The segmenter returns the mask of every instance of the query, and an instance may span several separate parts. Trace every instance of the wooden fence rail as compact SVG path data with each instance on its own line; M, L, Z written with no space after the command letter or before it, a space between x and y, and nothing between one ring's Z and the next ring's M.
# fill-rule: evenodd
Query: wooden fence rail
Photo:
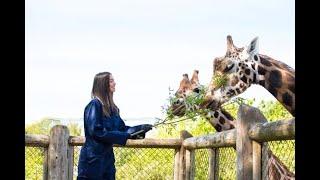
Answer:
M266 156L262 152L264 142L278 140L290 140L295 138L295 119L287 120L281 120L269 123L258 109L245 105L241 105L238 112L237 125L236 129L220 132L210 135L198 137L194 137L186 131L182 131L180 138L172 139L156 139L128 140L125 147L128 148L163 148L174 149L174 180L192 180L195 176L195 149L201 149L206 148L209 152L209 178L214 180L219 178L218 170L219 168L219 148L224 147L235 147L237 152L237 180L244 180L253 179L258 180L262 179L262 171L261 162L262 156ZM38 147L44 147L45 151L44 170L43 179L64 179L69 180L73 179L73 146L81 146L85 143L85 138L81 136L69 136L69 131L66 126L58 125L52 128L50 132L50 136L44 135L37 135L25 134L25 146ZM116 144L115 147L123 147Z

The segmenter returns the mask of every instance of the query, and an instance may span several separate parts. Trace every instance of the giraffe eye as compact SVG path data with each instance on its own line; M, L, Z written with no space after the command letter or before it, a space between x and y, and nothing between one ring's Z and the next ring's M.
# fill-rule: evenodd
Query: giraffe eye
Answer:
M228 64L226 68L225 67L224 72L227 72L231 70L234 66L233 62L232 64Z

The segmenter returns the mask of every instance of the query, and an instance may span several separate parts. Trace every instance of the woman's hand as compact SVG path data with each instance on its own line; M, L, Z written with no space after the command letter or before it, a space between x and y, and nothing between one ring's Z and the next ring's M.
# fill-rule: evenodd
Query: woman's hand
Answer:
M131 136L130 135L129 139L144 139L145 137L146 132L150 131L151 130L153 126L150 124L144 124L136 126L135 126L128 129L127 131Z
M143 129L145 133L151 130L153 126L150 124L142 124L141 127L142 131Z

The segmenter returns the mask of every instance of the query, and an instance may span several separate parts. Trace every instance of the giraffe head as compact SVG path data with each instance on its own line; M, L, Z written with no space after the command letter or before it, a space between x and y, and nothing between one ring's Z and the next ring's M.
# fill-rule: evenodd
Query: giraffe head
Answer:
M255 59L258 58L258 37L254 38L249 44L250 45L241 48L234 46L232 38L229 34L227 37L227 50L226 54L222 57L218 57L214 59L213 64L213 77L225 77L225 82L222 86L216 84L213 79L209 86L209 90L207 94L206 99L203 105L210 108L210 109L215 110L222 104L227 101L231 98L245 91L250 85L256 81L255 66Z
M236 47L233 43L231 36L227 36L227 53L222 57L215 58L213 63L214 71L213 77L221 76L226 77L226 83L222 87L212 83L209 87L209 94L207 94L207 98L206 105L211 103L210 108L214 110L229 99L240 94L253 84L257 84L262 86L270 92L276 99L280 101L285 108L292 114L295 115L295 73L293 69L287 65L281 62L264 55L258 54L258 37L254 38L247 46L240 48Z
M189 109L193 108L193 110L198 110L196 109L200 107L199 101L195 104L191 104L196 106L192 107L187 107L189 103L185 103L185 101L188 101L188 97L193 96L197 98L199 99L197 100L202 100L204 87L200 85L198 77L199 71L195 70L194 71L191 79L190 81L187 74L183 74L183 78L180 82L180 84L179 88L176 92L175 95L176 99L172 104L171 109L173 113L173 115L178 116L184 116L187 108ZM235 127L234 118L228 112L221 108L215 111L209 111L203 115L206 115L204 116L215 129L219 132L225 130L233 129Z
M188 74L183 74L183 78L180 82L180 85L176 93L175 92L176 97L181 98L187 97L189 95L193 93L199 93L200 91L200 85L199 81L198 76L199 71L198 70L194 70L193 75L190 81Z
M190 96L192 95L196 95L200 93L201 86L199 82L198 74L199 72L198 70L194 70L191 80L189 79L188 74L183 74L183 77L180 83L179 87L175 94L176 99L172 103L171 107L170 107L174 115L179 116L183 116L185 112L186 109L185 104L185 99Z

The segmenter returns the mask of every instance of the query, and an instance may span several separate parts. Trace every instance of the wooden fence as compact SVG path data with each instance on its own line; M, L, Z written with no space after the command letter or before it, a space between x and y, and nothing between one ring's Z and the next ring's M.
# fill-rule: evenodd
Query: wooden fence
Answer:
M128 148L167 148L175 150L174 157L174 180L192 180L195 176L195 150L204 148L209 149L209 179L215 180L219 178L218 168L219 164L217 160L219 155L219 148L226 147L236 147L237 180L247 180L252 179L259 180L265 178L263 168L262 160L268 156L264 153L263 149L266 144L265 142L279 140L293 140L295 137L295 119L287 120L281 120L269 123L258 109L245 105L241 105L238 112L237 125L236 129L216 133L212 135L208 135L199 137L194 137L186 131L181 131L180 139L158 139L128 140L125 147ZM50 132L50 136L42 135L35 135L25 134L25 145L35 147L45 147L45 153L43 167L43 179L73 180L73 159L74 146L80 146L84 144L85 138L80 136L69 136L69 132L66 126L58 125L52 128ZM117 148L122 146L115 145Z

